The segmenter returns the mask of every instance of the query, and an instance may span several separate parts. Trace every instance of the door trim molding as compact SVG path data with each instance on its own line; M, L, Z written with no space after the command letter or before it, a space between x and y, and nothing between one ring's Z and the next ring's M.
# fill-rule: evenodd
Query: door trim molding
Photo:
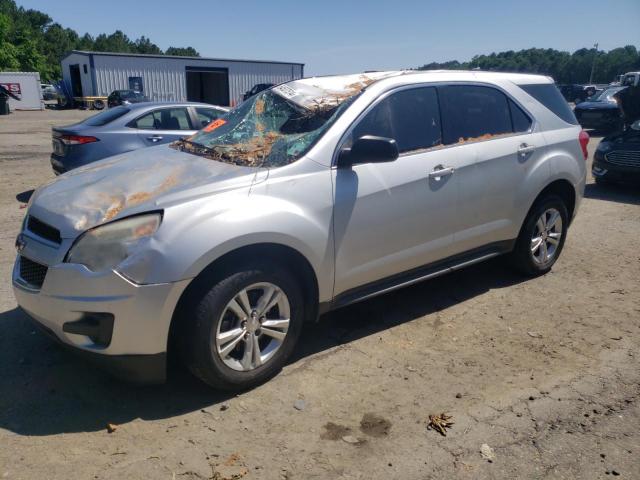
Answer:
M433 278L461 269L508 252L512 251L516 240L509 240L496 242L465 252L404 272L347 290L334 297L333 301L322 302L319 309L320 314L362 301Z

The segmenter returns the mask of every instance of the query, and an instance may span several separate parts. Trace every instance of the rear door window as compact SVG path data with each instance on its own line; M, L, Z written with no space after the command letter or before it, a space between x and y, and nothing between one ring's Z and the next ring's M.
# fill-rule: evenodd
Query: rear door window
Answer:
M121 117L131 110L123 106L119 106L114 108L109 109L90 117L83 122L84 125L93 126L103 126Z
M489 139L495 136L510 134L513 130L509 100L502 92L490 87L467 85L449 85L438 88L442 115L443 143L447 145L472 141Z
M187 108L167 108L155 110L138 118L134 122L135 128L149 130L193 130L190 123Z
M365 135L371 135L392 138L396 140L400 153L404 153L434 147L442 143L437 93L435 87L419 87L394 93L385 98L370 110L354 129L351 136L350 142Z
M564 121L573 125L578 125L578 122L567 102L558 89L555 84L531 84L529 85L519 85L524 91L530 95Z

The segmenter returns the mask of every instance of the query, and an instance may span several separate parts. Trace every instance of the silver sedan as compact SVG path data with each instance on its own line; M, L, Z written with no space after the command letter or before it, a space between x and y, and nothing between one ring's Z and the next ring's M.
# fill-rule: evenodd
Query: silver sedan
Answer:
M228 112L228 108L200 103L168 103L147 102L111 108L74 125L52 128L52 148L51 163L55 173L59 174L73 169L114 155L139 149L144 147L168 143L186 136L192 135L211 122L216 120Z

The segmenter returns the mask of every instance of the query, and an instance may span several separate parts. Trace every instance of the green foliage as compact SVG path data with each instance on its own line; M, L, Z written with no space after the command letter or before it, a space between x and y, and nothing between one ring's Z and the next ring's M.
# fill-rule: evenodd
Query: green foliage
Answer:
M184 48L178 47L169 47L165 52L166 55L183 56L187 56L198 57L201 55L192 47L188 47Z
M572 53L549 49L539 49L535 48L517 51L509 51L476 56L468 62L449 61L441 63L434 62L421 66L418 70L445 69L479 69L489 71L522 72L543 74L553 77L557 83L586 83L590 81L592 67L593 66L593 83L609 83L618 75L631 71L640 70L640 53L635 46L630 45L605 52L599 50L582 48Z
M38 71L43 81L53 81L61 78L60 60L71 50L80 50L148 54L163 54L162 50L148 38L143 36L135 40L130 39L120 29L109 35L101 34L94 38L88 32L81 36L73 30L54 22L50 16L42 12L17 6L14 0L0 0L0 71ZM171 55L199 56L198 52L191 47L183 48L170 47L165 53Z

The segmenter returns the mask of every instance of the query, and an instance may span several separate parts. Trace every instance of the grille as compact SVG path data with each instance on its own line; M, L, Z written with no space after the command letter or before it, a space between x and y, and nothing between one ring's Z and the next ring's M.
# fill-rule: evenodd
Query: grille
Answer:
M35 217L29 216L28 218L27 227L30 231L43 238L55 243L60 244L61 240L60 231L57 229L41 221Z
M635 167L640 167L640 150L636 151L615 151L609 152L604 156L609 163L622 166Z
M20 277L28 284L38 288L41 288L45 278L48 268L48 267L33 261L21 255L20 260Z

